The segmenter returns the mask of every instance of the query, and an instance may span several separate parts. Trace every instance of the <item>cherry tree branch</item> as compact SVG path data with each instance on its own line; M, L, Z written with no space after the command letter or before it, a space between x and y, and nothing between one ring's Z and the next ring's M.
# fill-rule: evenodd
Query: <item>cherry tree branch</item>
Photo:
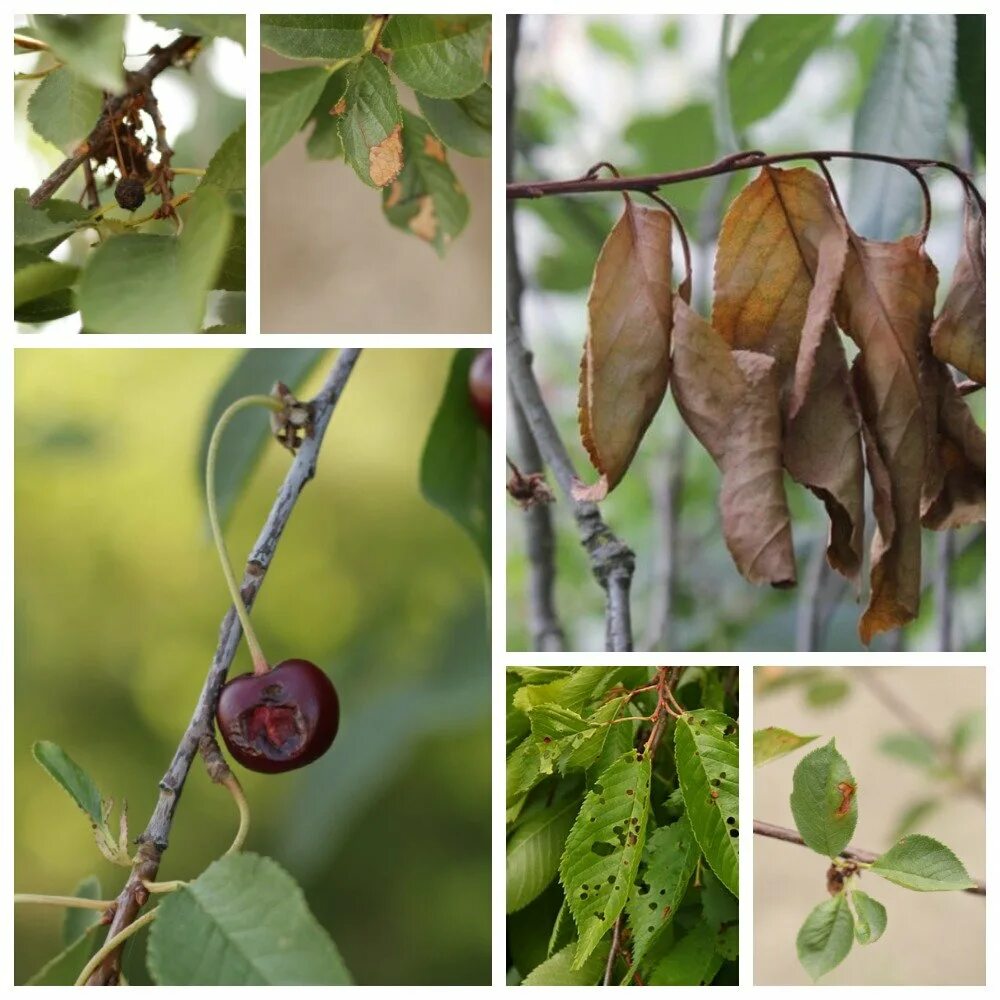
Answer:
M803 839L795 830L755 819L753 823L753 831L755 835L762 836L801 846L806 846ZM838 856L865 864L872 864L880 855L870 851L852 846L849 846L840 852ZM974 879L975 885L962 891L972 894L986 896L986 883L982 880Z
M537 503L522 512L528 561L527 602L533 648L547 653L565 649L566 637L555 603L555 538L550 507L545 503ZM519 260L514 219L514 202L508 202L506 208L507 311L520 326L524 283ZM516 399L510 398L511 412L519 467L527 475L543 472L543 461L525 416ZM516 78L515 69L520 39L520 15L508 15L507 20L507 102L506 115L508 136L513 137L516 96ZM512 177L516 143L511 138L507 145L507 179Z
M599 177L593 168L581 177L565 180L512 183L507 185L507 199L530 199L556 195L632 191L649 193L669 185L732 173L737 171L798 160L808 160L822 164L835 159L851 159L878 162L896 166L907 171L921 183L920 171L934 168L946 170L956 176L985 213L986 202L968 173L955 164L943 160L898 157L889 155L848 150L813 150L769 155L756 150L732 154L710 164L681 171L637 176Z
M551 470L566 500L571 504L581 542L589 558L592 572L606 594L605 617L605 649L613 652L632 651L633 645L630 600L630 592L635 560L633 551L614 534L604 521L596 504L572 499L572 485L576 477L572 461L544 402L532 369L531 357L525 345L520 325L508 315L507 330L507 376L510 389L526 420L544 461Z
M214 732L214 719L218 698L242 636L242 630L234 607L230 607L221 623L218 644L190 721L178 745L168 769L159 783L160 795L144 831L138 838L139 848L129 877L117 898L115 913L108 932L108 941L133 923L149 895L143 883L155 881L162 856L166 850L178 801L201 740ZM248 608L253 605L302 489L314 477L319 453L328 424L361 352L355 348L340 351L320 391L312 401L313 432L300 446L247 560L241 585L241 593ZM87 981L87 985L115 985L120 975L120 948L106 956Z
M140 70L126 74L126 92L107 101L103 112L97 123L85 140L43 181L29 197L29 205L37 208L54 195L58 190L89 157L92 149L101 147L107 142L113 123L121 114L130 110L137 95L146 92L155 78L166 69L180 61L202 41L198 36L182 35L167 46L156 49Z

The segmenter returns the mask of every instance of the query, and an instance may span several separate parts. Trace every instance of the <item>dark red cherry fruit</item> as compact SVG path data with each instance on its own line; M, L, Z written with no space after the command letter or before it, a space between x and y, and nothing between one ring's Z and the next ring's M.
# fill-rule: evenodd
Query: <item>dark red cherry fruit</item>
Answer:
M311 661L289 658L264 674L245 674L231 680L222 688L217 710L217 724L224 741L234 759L250 770L266 773L278 773L292 770L311 763L327 751L337 733L339 722L339 700L334 686L327 675Z
M491 430L492 394L492 354L490 349L483 349L477 353L470 366L468 379L470 399L480 421L489 434Z

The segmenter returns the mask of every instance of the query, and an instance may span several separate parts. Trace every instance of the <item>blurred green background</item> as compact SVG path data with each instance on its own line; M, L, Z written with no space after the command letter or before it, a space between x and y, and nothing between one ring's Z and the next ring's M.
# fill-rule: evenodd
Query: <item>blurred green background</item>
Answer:
M865 96L881 62L907 65L906 87L942 116L938 127L906 128L907 154L941 156L968 169L982 187L986 163L977 138L985 129L985 111L973 112L974 97L985 93L985 29L982 15L796 15L521 15L511 142L513 180L577 178L597 161L610 160L625 174L664 172L700 166L737 149L780 151L853 148L865 116ZM862 650L856 628L861 609L849 585L825 568L826 521L819 500L786 477L800 584L787 592L755 587L739 576L722 539L717 502L719 474L712 460L683 424L669 392L624 480L601 506L607 522L638 555L632 589L635 648L656 650ZM579 472L588 483L596 479L580 442L577 420L579 365L586 332L586 296L598 251L622 207L618 194L517 200L513 219L525 292L520 298L524 330L542 392ZM925 532L923 596L919 618L904 630L874 640L872 650L985 648L985 529L982 525L950 533ZM567 631L567 649L604 649L603 593L593 579L567 504L550 507L556 530L557 606ZM678 209L692 243L694 307L709 314L714 250L722 214L753 171L732 176L673 185L660 192ZM947 293L961 241L962 195L956 180L941 171L927 174L935 204L927 251L940 269L939 304ZM508 649L534 649L526 608L527 563L522 512L508 504ZM869 235L853 199L851 166L838 160L830 166L853 222ZM979 422L985 419L985 392L967 397ZM916 192L916 185L901 171L891 189ZM508 449L516 462L521 451L510 427Z
M419 495L420 452L447 377L452 351L371 350L363 352L329 427L317 471L291 518L253 615L269 658L306 657L326 668L340 690L341 730L329 755L307 768L281 777L238 772L253 810L247 850L272 856L298 879L317 918L330 931L356 981L363 984L486 984L490 975L490 834L489 655L481 562L465 534ZM88 873L99 874L106 897L118 893L125 873L99 857L82 814L30 758L33 741L50 738L64 747L116 801L128 799L132 837L140 833L207 670L228 599L206 524L197 459L205 418L215 393L244 352L228 350L20 350L16 351L15 702L15 889L65 895ZM235 830L236 810L196 762L180 804L160 878L191 878L227 848ZM263 522L290 458L275 443L247 481L226 533L234 561L239 563ZM23 982L60 948L62 910L20 906L15 917L15 982ZM146 984L142 934L127 952L125 974L133 984ZM334 360L334 352L316 352L319 364L298 391L309 399ZM260 349L274 359L273 378L280 378L291 351ZM244 673L251 665L242 645L233 670ZM256 412L237 421L267 420Z

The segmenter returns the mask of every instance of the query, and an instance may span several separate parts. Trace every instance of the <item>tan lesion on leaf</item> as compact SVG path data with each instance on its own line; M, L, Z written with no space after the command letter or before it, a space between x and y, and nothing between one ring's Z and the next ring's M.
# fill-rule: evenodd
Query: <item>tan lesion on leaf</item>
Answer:
M425 136L424 143L424 150L425 155L442 163L446 162L445 150L441 142L429 133Z
M402 197L402 185L397 181L393 181L384 205L386 209L391 208L398 204Z
M347 109L347 105L346 98L342 96L330 110L330 114L334 116L339 116L344 114Z
M412 233L425 241L433 243L438 235L439 224L436 215L433 199L428 194L418 198L419 210L409 221L408 226Z
M490 34L484 48L482 60L482 65L484 77L489 75L491 66L492 48L492 34Z
M369 171L372 182L378 187L384 187L395 179L399 174L403 166L402 125L398 123L391 132L380 142L370 148L369 153Z

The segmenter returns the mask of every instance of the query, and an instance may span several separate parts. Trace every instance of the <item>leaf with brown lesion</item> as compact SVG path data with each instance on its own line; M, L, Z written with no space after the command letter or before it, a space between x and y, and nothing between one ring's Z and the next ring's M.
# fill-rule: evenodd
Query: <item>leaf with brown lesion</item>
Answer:
M577 500L601 500L617 485L629 466L643 436L662 401L669 380L672 315L671 270L671 222L669 213L637 205L626 195L624 211L599 252L588 302L589 327L581 367L579 418L582 441L600 478L592 485L575 484L573 494Z
M372 183L381 189L396 179L403 167L403 148L401 135L402 125L398 123L382 141L371 146L369 150L369 171Z
M984 385L986 381L986 336L985 245L985 216L972 196L967 191L965 208L962 249L956 265L950 290L931 331L931 342L935 356L940 360L957 368L974 381Z
M678 295L674 299L672 394L684 420L715 461L721 471L720 506L724 539L739 570L749 581L781 587L793 586L796 576L790 517L784 490L782 466L782 438L777 361L767 354L742 350L732 351L726 341Z
M928 334L933 314L937 277L935 266L925 254L922 237L913 235L894 243L868 241L852 233L837 309L840 324L861 349L854 367L854 379L866 429L867 458L874 495L876 530L872 543L870 597L858 629L866 645L878 633L899 627L914 619L919 609L921 558L921 497L931 454L928 443L935 417L925 398L922 370L930 361Z
M828 563L844 575L855 580L861 569L864 519L863 486L864 471L859 417L844 351L831 318L847 255L847 230L824 181L810 170L765 168L736 198L723 221L716 260L713 326L732 348L762 352L774 358L784 426L783 464L792 477L822 499L830 520Z

